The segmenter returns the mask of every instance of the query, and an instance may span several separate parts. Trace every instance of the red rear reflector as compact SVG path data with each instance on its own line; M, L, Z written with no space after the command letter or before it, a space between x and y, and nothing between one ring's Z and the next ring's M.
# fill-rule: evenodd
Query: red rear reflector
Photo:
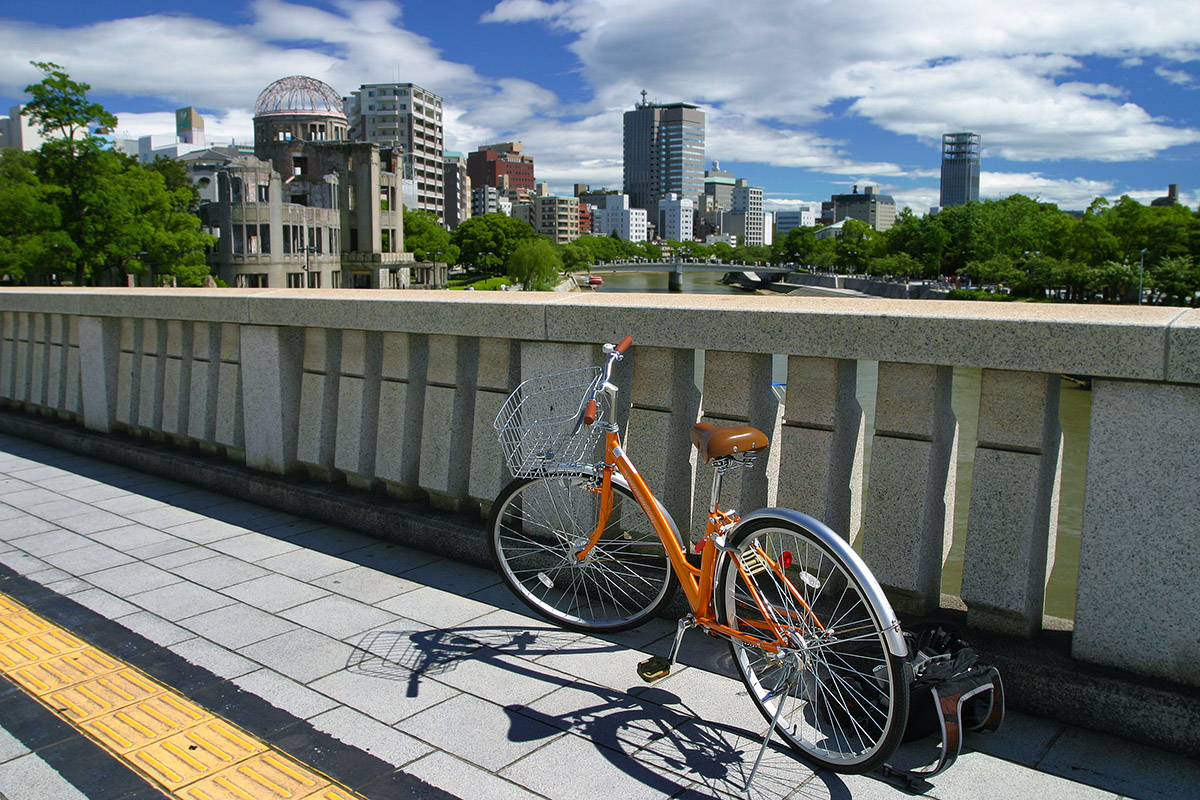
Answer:
M793 559L792 554L788 551L784 551L779 558L779 564L782 569L786 570L791 566Z

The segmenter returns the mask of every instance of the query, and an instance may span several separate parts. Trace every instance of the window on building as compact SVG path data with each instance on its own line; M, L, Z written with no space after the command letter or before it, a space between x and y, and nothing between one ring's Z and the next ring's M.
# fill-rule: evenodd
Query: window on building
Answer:
M258 202L269 202L270 187L269 184L259 184L257 187L257 194Z
M304 288L305 282L304 272L292 272L286 274L286 288Z
M341 288L342 285L341 272L340 270L335 270L331 272L331 288Z
M234 202L240 202L243 197L243 178L236 176L230 176L230 182L231 200Z
M233 255L244 255L245 247L244 226L239 224L232 225L233 231Z
M320 272L315 270L308 273L308 288L321 288L321 276Z
M351 228L350 233L350 245L349 252L355 253L359 252L358 233L357 228Z
M270 224L261 224L259 227L259 240L261 251L262 253L267 254L271 253Z
M385 228L381 230L381 252L391 252L391 234L390 230Z
M293 176L303 176L307 171L307 156L293 156Z
M269 288L268 274L264 273L247 273L236 276L235 283L238 288Z

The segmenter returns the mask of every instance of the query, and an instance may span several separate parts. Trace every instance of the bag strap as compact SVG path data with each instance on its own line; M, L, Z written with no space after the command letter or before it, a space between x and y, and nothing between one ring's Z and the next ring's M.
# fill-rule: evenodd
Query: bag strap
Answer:
M996 730L1003 721L1005 708L1003 687L999 670L991 666L973 670L969 673L930 687L938 711L942 737L939 759L933 766L921 769L901 770L886 764L877 771L879 776L912 792L923 792L932 787L926 780L943 772L953 765L961 751L964 727L973 731L991 732ZM988 710L982 717L968 725L964 725L963 712L966 701L988 692Z
M909 770L912 774L925 778L937 775L949 768L955 761L961 751L964 725L962 712L966 701L988 691L989 708L980 721L970 726L970 730L989 732L996 730L1003 721L1004 713L1003 687L999 672L994 666L986 668L945 682L930 688L940 715L942 745L938 763L927 769Z

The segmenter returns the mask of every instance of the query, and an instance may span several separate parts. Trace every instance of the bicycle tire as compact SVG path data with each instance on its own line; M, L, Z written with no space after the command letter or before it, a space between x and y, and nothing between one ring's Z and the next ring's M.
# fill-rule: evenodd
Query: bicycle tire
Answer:
M883 765L899 744L907 722L909 671L906 661L890 651L883 631L890 614L876 607L853 568L815 532L796 521L775 515L750 520L736 530L729 544L738 554L726 556L720 568L715 602L720 621L737 630L762 630L763 614L748 591L750 580L776 621L785 625L792 645L780 657L732 638L729 645L740 675L758 709L769 722L784 703L776 730L797 753L822 767L838 773L864 773ZM794 598L793 588L812 611ZM791 682L783 692L780 683Z
M614 632L636 627L657 614L669 601L677 584L664 546L629 489L613 480L614 507L601 538L583 560L575 556L593 533L598 517L601 496L596 477L576 472L513 479L496 499L489 520L489 544L494 564L509 588L529 607L548 620L568 629L586 632Z

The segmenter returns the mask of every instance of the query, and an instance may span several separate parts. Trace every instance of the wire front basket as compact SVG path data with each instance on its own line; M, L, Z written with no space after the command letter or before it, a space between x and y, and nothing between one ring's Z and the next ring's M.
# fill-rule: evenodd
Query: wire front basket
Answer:
M548 375L523 381L505 401L495 420L494 425L510 471L516 477L532 477L552 471L569 470L594 463L594 450L605 432L600 424L583 425L581 421L585 404L602 375L599 366ZM603 412L598 403L597 424Z

